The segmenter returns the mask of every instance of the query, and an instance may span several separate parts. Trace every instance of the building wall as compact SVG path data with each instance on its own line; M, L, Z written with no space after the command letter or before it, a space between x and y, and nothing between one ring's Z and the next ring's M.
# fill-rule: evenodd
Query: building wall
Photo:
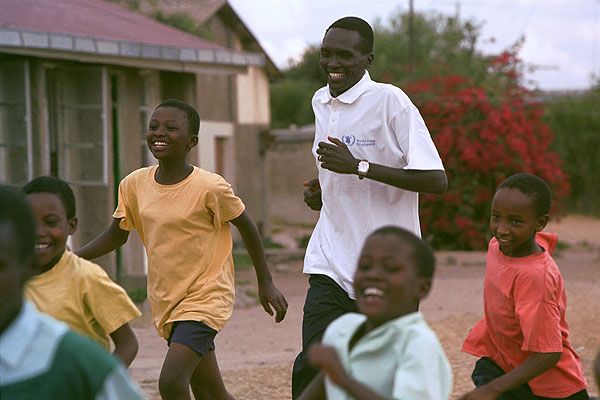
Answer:
M292 140L275 136L270 138L270 144L266 153L266 171L267 191L266 196L267 212L266 219L268 223L266 227L267 234L274 225L286 224L293 225L314 225L318 218L318 213L308 208L303 200L304 182L317 177L317 170L312 151L313 135L298 135L297 139Z
M270 106L270 89L268 77L263 68L249 67L246 74L241 74L237 76L237 94L238 122L241 124L255 124L269 126L271 121Z
M9 105L0 107L0 164L2 168L1 182L19 187L35 176L55 175L69 182L76 196L79 225L77 231L70 239L70 247L77 248L93 239L111 223L111 217L116 205L116 190L118 182L132 170L157 162L149 154L145 140L145 134L151 113L159 102L169 97L182 99L199 108L196 75L183 73L168 73L113 66L106 66L40 58L7 56L0 54L0 101ZM112 253L97 260L114 278L117 274L117 265L121 265L120 276L144 274L144 254L139 240L133 232L129 241L119 254ZM218 107L217 118L224 119L221 123L230 127L228 135L232 136L234 121ZM191 152L190 162L198 163L199 152ZM202 98L205 104L210 104L208 92L204 92Z

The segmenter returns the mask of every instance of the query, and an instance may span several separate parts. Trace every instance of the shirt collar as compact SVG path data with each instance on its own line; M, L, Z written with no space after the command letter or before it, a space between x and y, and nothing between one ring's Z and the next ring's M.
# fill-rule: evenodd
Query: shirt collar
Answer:
M365 71L365 73L361 79L356 84L340 95L336 99L342 103L351 104L361 95L366 91L373 81L371 79L368 71ZM320 101L323 104L330 102L334 98L331 94L329 90L329 86L327 85L325 90L321 96Z
M12 367L17 366L27 353L28 346L32 341L36 327L36 313L34 307L31 303L25 301L18 316L8 328L4 331L0 337L0 361Z
M411 326L424 320L422 313L418 311L415 311L384 323L366 334L365 337L377 337L390 331L390 329L401 330ZM339 331L339 336L352 336L357 332L354 330ZM367 319L364 315L360 314L359 325L362 325Z

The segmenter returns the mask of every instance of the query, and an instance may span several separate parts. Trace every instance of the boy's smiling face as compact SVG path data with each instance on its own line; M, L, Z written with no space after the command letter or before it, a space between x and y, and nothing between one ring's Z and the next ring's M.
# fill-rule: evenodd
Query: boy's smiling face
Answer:
M530 255L540 251L535 241L535 234L540 231L543 230L548 221L548 215L537 216L534 199L515 188L502 188L496 192L492 202L492 208L490 222L490 230L499 243L500 250L506 255L512 257L521 257Z
M36 223L37 240L35 250L37 260L38 272L41 273L49 270L58 262L65 250L68 236L75 232L77 225L77 219L73 218L69 219L64 205L60 197L54 193L42 192L35 192L27 195L27 200L32 210Z
M417 311L419 300L428 294L431 284L431 279L418 276L415 265L411 258L413 249L398 236L391 234L375 234L367 239L360 255L356 272L354 276L354 287L360 312L367 316L368 320L367 326L369 330L390 320L395 319L412 312Z
M175 107L159 107L154 112L149 123L147 135L147 144L154 157L160 160L185 158L190 149L196 145L198 141L198 136L190 134L188 120L185 112Z

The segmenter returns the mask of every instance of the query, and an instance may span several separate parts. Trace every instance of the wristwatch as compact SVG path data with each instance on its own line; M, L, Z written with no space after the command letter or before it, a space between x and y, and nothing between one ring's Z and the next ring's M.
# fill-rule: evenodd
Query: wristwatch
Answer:
M369 162L366 160L361 160L358 164L357 170L358 174L358 178L361 179L361 180L365 178L369 170Z

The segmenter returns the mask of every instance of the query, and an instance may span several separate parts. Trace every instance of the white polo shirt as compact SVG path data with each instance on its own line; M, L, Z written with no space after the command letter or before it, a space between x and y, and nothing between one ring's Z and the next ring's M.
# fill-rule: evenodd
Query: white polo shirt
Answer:
M386 166L411 170L444 170L443 165L427 128L418 110L403 91L393 85L373 82L367 71L362 79L354 86L336 98L332 97L327 86L318 90L313 97L312 102L316 125L313 153L316 161L318 142L327 141L327 136L337 137L347 144L354 157ZM323 204L319 218L308 245L304 262L304 274L325 274L333 279L354 299L352 280L360 251L366 237L376 229L386 225L397 225L420 235L418 208L418 193L400 189L368 179L359 180L357 175L336 173L321 168L317 161Z
M348 313L338 318L329 325L323 337L323 344L334 347L346 372L355 379L374 390L384 398L424 400L448 400L452 390L452 370L440 343L419 312L414 312L393 320L388 321L367 333L357 341L353 348L349 351L349 343L357 331L366 320L363 314ZM328 400L351 400L350 396L342 389L326 378L325 387Z

